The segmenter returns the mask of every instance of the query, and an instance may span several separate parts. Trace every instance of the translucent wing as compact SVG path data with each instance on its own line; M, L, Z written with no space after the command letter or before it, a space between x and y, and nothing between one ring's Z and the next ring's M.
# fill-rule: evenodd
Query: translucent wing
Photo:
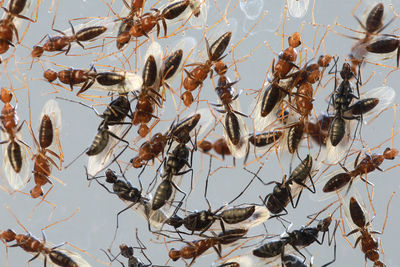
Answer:
M97 154L98 155L89 156L88 161L88 174L92 176L96 176L99 172L103 170L112 159L113 151L114 148L117 144L119 140L116 139L110 136L109 142L108 143L101 153ZM109 131L120 137L122 136L123 129L123 125L114 125L109 127Z
M299 18L301 18L305 16L307 12L309 4L309 0L287 0L288 7L289 13L292 17Z
M151 208L151 201L142 201L142 203L139 203L133 206L132 205L132 209L146 220L149 222L153 229L154 230L160 230L165 221L167 220L172 213L167 215L163 208L157 209L159 210L153 211ZM125 201L124 201L128 206L131 205L131 202Z
M22 140L22 135L19 131L16 135L16 142L20 147L22 161L22 165L20 170L17 174L12 166L10 160L8 153L8 146L12 143L8 142L2 145L3 153L3 164L5 173L10 186L14 190L19 190L23 188L27 183L29 177L30 171L30 161L28 160L27 153L25 145L17 140ZM2 140L8 140L8 136L6 132L1 131L1 136Z
M264 1L262 0L241 0L240 3L240 8L245 15L247 19L252 20L256 20L260 15L264 7Z
M355 129L351 125L357 122L347 120L343 120L345 121L345 133L341 141L335 146L332 145L329 135L327 139L326 150L326 157L324 161L324 163L329 164L336 164L343 160L345 158L349 148L350 141L352 137L351 129Z
M102 85L100 84L96 81L92 87L89 89L95 89L103 91L111 92L115 92L123 94L131 92L138 91L141 89L143 82L141 75L136 74L138 73L123 71L118 71L114 73L116 73L121 75L125 77L124 81L116 85L108 86Z
M66 249L60 248L56 248L55 250L65 254L69 257L76 263L78 267L91 267L91 264L90 264L80 255L79 254ZM47 264L49 264L52 266L56 267L60 267L60 265L53 263L50 259L46 254L40 253L39 257L38 258L43 261L44 261L44 258L47 257ZM55 246L51 243L46 241L46 247L50 248ZM38 253L32 253L32 255L36 255Z
M224 226L226 230L240 229L248 229L248 230L261 224L267 221L270 217L270 213L268 209L264 206L255 206L255 210L253 214L247 219L239 223L234 224L230 224L224 223ZM218 220L210 227L209 231L222 232L222 231L219 220Z
M45 104L42 109L39 119L39 121L41 121L44 115L48 115L52 121L54 134L53 135L53 139L49 149L53 151L57 151L57 143L55 139L57 138L57 135L60 135L62 126L61 115L61 110L59 106L57 101L53 99L49 99Z

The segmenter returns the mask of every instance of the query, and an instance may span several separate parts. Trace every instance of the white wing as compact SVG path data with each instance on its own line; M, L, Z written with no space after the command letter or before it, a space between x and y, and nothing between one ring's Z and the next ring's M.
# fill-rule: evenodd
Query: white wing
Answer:
M289 13L292 17L299 18L301 18L305 16L307 12L309 4L309 0L287 0L288 7Z
M11 164L8 153L7 149L10 144L10 141L2 145L3 153L3 164L6 176L10 186L14 190L19 190L23 188L27 183L29 177L30 171L30 161L28 160L27 153L25 145L17 141L15 142L20 146L21 150L22 165L19 173L16 173ZM1 136L2 140L7 140L9 135L1 130ZM22 135L20 132L16 134L17 140L22 140Z
M91 156L88 157L88 174L92 176L96 176L99 172L103 170L106 165L111 161L114 147L116 146L119 141L111 136L109 137L109 141L108 143L101 153ZM116 136L121 137L122 135L123 129L123 125L114 125L109 127L109 131L115 134Z

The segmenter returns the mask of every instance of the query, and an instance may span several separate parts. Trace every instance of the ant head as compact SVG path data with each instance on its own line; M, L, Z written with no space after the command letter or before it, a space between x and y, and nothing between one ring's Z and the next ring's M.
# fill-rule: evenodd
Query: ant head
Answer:
M398 154L398 150L396 149L386 148L383 154L385 159L388 159L393 160Z
M12 98L12 95L8 89L3 87L1 90L0 97L1 101L4 103L10 103Z
M342 67L342 70L340 72L341 78L345 80L349 80L350 79L354 76L354 74L351 69L351 67L348 63L344 63Z
M134 252L132 247L128 247L126 244L122 243L120 246L121 255L127 258L129 258L133 256Z
M43 191L41 187L42 186L36 185L30 192L32 198L37 198L41 196L43 196Z
M117 177L115 173L115 172L110 169L107 169L106 172L106 182L109 183L115 183L117 181Z
M298 32L296 32L292 34L288 39L289 46L295 48L301 45L301 43L300 36Z
M5 230L7 231L1 231L0 234L0 238L4 240L6 242L10 242L14 240L15 240L16 234L13 230L9 229Z

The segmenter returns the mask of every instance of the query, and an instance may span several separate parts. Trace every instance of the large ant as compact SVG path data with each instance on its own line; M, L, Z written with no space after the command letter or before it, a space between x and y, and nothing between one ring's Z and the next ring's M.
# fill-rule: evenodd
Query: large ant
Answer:
M58 78L62 83L69 85L71 90L73 90L73 86L78 84L82 84L81 89L77 93L78 96L87 90L96 82L102 86L108 87L117 85L124 86L124 83L130 82L129 79L133 80L135 78L133 73L125 73L124 75L116 72L97 72L93 65L89 70L75 69L70 68L70 69L63 70L56 72L50 69L46 70L43 75L50 82L52 82ZM133 90L136 88L129 88L129 90Z
M169 252L169 256L173 261L177 261L181 258L186 259L192 259L193 264L194 260L205 252L210 248L213 247L216 251L219 257L221 258L221 246L230 244L235 242L243 238L247 231L246 229L234 229L232 230L226 231L219 234L218 236L190 242L187 241L188 245L179 250L171 249Z
M217 111L221 113L225 113L225 120L224 125L228 147L233 155L238 158L242 157L246 153L248 146L248 141L247 137L246 128L243 121L238 118L236 114L246 117L248 116L238 111L233 109L232 105L237 98L238 98L239 94L235 94L235 89L231 86L237 83L237 81L231 83L225 75L228 67L221 61L215 62L215 70L219 76L218 85L215 90L220 100L221 104L212 104L217 107L222 107L225 109L217 109Z
M163 172L161 176L164 179L157 188L153 198L152 209L156 210L164 206L172 194L172 188L174 187L186 197L186 194L178 188L172 180L174 176L182 175L186 173L191 172L193 176L192 162L193 150L191 150L185 145L189 142L191 142L190 133L195 128L201 117L201 114L196 114L179 123L171 129L169 136L170 136L170 145L174 141L178 142L178 144L164 161L163 168ZM181 171L185 166L189 166L189 170ZM191 158L189 163L189 154L191 154ZM177 211L182 203L181 201L180 204L177 208ZM194 150L198 149L197 148L195 143Z
M0 98L4 105L1 111L0 122L1 120L1 134L2 140L0 144L4 144L8 143L7 148L3 147L4 155L5 169L10 186L14 189L19 189L24 185L28 177L29 163L27 160L25 150L21 147L20 143L27 146L21 139L20 131L24 123L18 126L19 119L16 112L16 105L15 107L10 104L13 96L11 92L5 88L1 88Z
M107 183L112 184L112 191L107 188L107 186L99 182L98 179L104 176L90 177L87 173L87 180L96 180L102 187L106 189L109 193L117 195L122 201L126 203L127 207L123 209L117 213L117 219L116 232L119 226L119 215L131 208L137 204L139 204L138 208L138 212L143 212L144 217L148 220L149 226L148 224L150 230L150 225L157 227L164 222L167 218L162 210L154 211L150 210L151 206L149 200L143 196L140 190L132 186L130 182L122 175L123 179L118 179L117 175L111 169L107 169L105 173L106 181ZM142 187L141 182L139 187Z
M210 46L206 39L206 48L208 56L208 60L204 63L195 63L185 66L197 66L190 71L190 72L185 69L187 76L183 82L183 86L187 91L182 94L181 98L184 104L188 107L193 103L193 96L191 92L201 85L208 75L212 70L212 66L217 62L221 60L224 56L223 55L230 41L233 32L227 32L221 36Z
M397 49L397 67L399 67L400 55L400 41L398 37L388 36L377 39L373 42L369 43L366 47L366 50L369 52L379 54L384 54L393 52Z
M71 22L69 21L70 27L71 25L72 35L70 36L66 35L64 32L54 29L53 30L61 34L60 36L50 37L46 43L42 46L34 46L31 53L32 57L41 57L44 51L50 52L61 51L65 52L66 55L70 50L72 42L75 42L84 49L82 42L90 41L94 39L104 33L108 28L104 26L93 26L84 28L75 33L75 30Z
M180 16L186 9L189 6L190 0L182 0L170 4L161 11L156 9L152 9L155 13L146 13L142 15L136 19L132 22L125 19L122 21L130 26L129 34L134 37L139 37L144 36L148 37L148 33L156 26L158 38L160 30L159 21L161 21L164 29L164 35L167 36L167 27L166 20L172 20ZM123 44L126 39L121 37L121 41L120 44ZM123 32L120 34L124 34Z
M0 55L8 51L10 45L14 47L13 40L13 35L15 34L18 43L19 42L18 31L14 23L14 18L19 18L27 20L31 22L35 22L33 20L20 14L24 9L28 0L10 0L8 9L4 7L2 7L6 12L5 18L0 20Z
M347 184L349 184L349 189L352 184L355 178L360 175L362 180L368 183L362 176L377 169L381 171L383 170L379 167L383 162L383 161L388 159L392 160L399 154L397 149L386 148L382 155L375 154L369 155L367 154L358 164L359 157L361 153L358 154L355 162L354 163L354 170L348 171L343 165L342 168L347 172L337 174L328 181L323 188L324 193L330 192L341 189L343 187Z
M60 109L57 102L53 100L49 100L43 108L41 123L40 123L38 139L37 140L31 128L29 128L33 137L34 142L37 148L37 154L33 155L33 159L35 160L33 173L34 175L35 186L30 192L32 197L36 198L43 195L42 186L47 183L51 183L51 187L46 194L47 195L53 187L52 183L49 178L51 174L51 165L55 166L57 169L61 170L62 168L63 157L62 153L59 155L49 148L57 137L54 137L55 129L60 127ZM50 154L59 160L61 166L58 166L52 158L47 155L47 153Z
M347 236L360 232L361 235L358 237L353 248L356 248L359 242L361 241L361 249L365 256L365 263L368 259L373 262L375 267L384 267L385 265L379 259L379 246L377 240L371 234L381 234L380 232L374 231L369 231L368 227L370 222L366 223L366 219L362 208L358 202L354 197L351 196L349 206L350 214L353 222L359 227L348 233Z
M338 224L337 222L332 235L332 238L329 237L329 227L332 221L332 217L330 216L319 222L316 227L302 227L301 229L297 230L287 233L287 236L282 237L279 239L274 241L270 241L259 247L253 250L253 255L257 257L264 258L271 258L276 256L281 255L282 263L284 262L284 249L286 245L290 244L303 258L303 263L307 258L299 251L300 247L307 247L316 242L321 245L323 244L324 240L325 234L328 233L328 245L330 246L335 236L335 233L337 229ZM335 239L334 250L334 259L331 261L323 265L324 267L329 265L333 263L336 259L336 241ZM320 232L323 234L321 241L318 240L318 236Z
M288 132L287 143L289 152L292 154L296 151L298 147L304 132L305 126L308 122L308 118L313 108L313 88L312 84L316 83L320 78L322 72L318 68L326 68L329 64L332 58L329 54L325 56L320 56L318 63L306 66L301 70L293 74L297 78L292 82L293 86L297 86L297 91L298 92L294 93L295 97L295 104L294 110L301 116L299 122L290 127Z

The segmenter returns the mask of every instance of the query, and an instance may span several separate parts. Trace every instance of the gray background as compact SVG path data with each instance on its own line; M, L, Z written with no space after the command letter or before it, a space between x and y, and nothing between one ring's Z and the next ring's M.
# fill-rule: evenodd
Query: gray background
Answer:
M84 155L69 168L60 172L54 169L52 174L65 182L65 187L54 180L55 187L46 199L58 206L49 219L52 207L43 202L31 218L27 218L38 201L17 192L11 195L1 191L0 229L12 228L19 233L24 232L6 209L5 205L9 206L29 231L40 238L40 229L55 221L68 217L77 207L80 211L68 221L46 229L47 239L56 244L68 241L101 260L107 260L101 249L106 249L112 241L116 223L116 213L126 206L117 197L108 193L94 182L89 187L85 177L84 169L87 159ZM54 9L49 10L52 3L46 1L40 4L38 22L30 25L22 44L16 50L18 66L11 60L6 71L1 67L1 86L10 87L5 72L9 73L14 88L22 88L21 77L26 76L31 96L30 108L33 120L29 120L27 92L26 88L15 92L18 99L18 114L21 121L25 119L36 129L39 123L38 118L43 104L49 99L59 96L80 101L73 93L61 88L59 94L48 94L53 89L42 77L43 69L39 63L34 63L33 69L29 70L31 48L46 34L52 34L51 27ZM259 6L263 1L246 1L255 4L255 11L269 12L237 48L234 54L236 60L251 53L244 61L237 64L241 79L236 90L244 90L240 100L242 110L247 113L254 97L249 89L259 89L272 59L276 57L264 43L266 40L275 53L282 51L282 44L287 47L286 39L274 33L279 24L285 1L265 1L264 6ZM100 120L92 111L79 105L59 100L63 117L63 126L60 138L67 164L91 143ZM135 231L137 227L141 239L147 247L146 253L154 264L163 265L167 259L167 251L161 239L154 241L155 237L148 233L145 221L131 210L120 216L120 227L112 249L116 254L118 244L122 242L136 246ZM211 177L208 195L213 209L234 198L244 187L252 176L241 168L242 160L238 160L236 169L222 169ZM315 22L324 25L330 25L335 30L353 37L354 33L334 25L334 20L353 29L357 29L358 25L351 12L357 1L330 1L316 0L314 10ZM380 230L384 220L387 203L392 192L398 190L398 169L385 173L375 172L367 176L375 185L373 204L377 214L372 224L374 230ZM55 24L56 29L68 29L68 19L92 16L106 16L110 11L103 1L72 1L60 1ZM257 20L249 20L238 5L245 3L218 1L218 6L223 13L228 3L228 10L234 8L227 18L230 24L224 26L222 21L215 32L223 33L227 28L233 31L232 45L238 43L261 16L253 15ZM399 217L397 213L400 199L397 193L392 202L385 232L381 237L387 266L399 266L397 251ZM289 215L284 218L294 223L293 230L308 222L306 216L319 210L334 200L335 196L322 201L321 186L319 182L317 195L305 191L296 210L289 207ZM63 69L53 65L58 64L66 67L88 68L90 63L101 55L100 49L84 51L74 44L69 58L62 55L51 57L43 56L42 61L44 68ZM208 208L203 196L204 184L208 168L208 155L194 154L196 180L194 190L187 203L190 210ZM390 137L394 116L391 109L372 124L363 128L363 138L371 148ZM314 34L318 28L310 25L312 18L312 2L306 15L303 19L286 18L284 31L287 35L302 29L302 42L312 50ZM353 249L345 242L338 229L337 238L337 259L333 266L364 266L364 257L359 248ZM325 39L324 46L315 56L326 53L340 56L341 63L352 47L353 40L329 32ZM272 154L260 174L265 181L275 180L280 181L284 173L289 174L290 157L281 158L284 169L279 169L275 158ZM367 64L363 71L363 78L373 73L373 77L361 91L380 86L391 68ZM256 181L235 204L259 202L259 195L264 196L272 190L273 186L263 186ZM325 244L323 246L313 245L309 250L318 266L330 260L333 255L333 249ZM24 266L31 257L19 248L10 248L8 252L8 266ZM162 120L168 120L157 125L156 132L165 130L176 115L169 93ZM316 96L315 109L318 114L326 109L326 97L334 88L332 80L323 91ZM204 83L200 98L216 102L217 97L209 80ZM216 10L214 1L210 1L207 24L212 26L221 16ZM269 234L281 234L285 230L279 222L273 220L265 223ZM141 178L145 186L153 178L159 161L152 168L148 167ZM394 15L388 5L392 3L396 12L400 10L399 1L385 1L386 15L385 23ZM215 253L196 259L196 266L209 265L217 258ZM399 79L398 73L394 72L388 77L387 84L397 90ZM126 174L134 186L138 186L137 176L140 170L129 169ZM129 68L118 60L106 59L97 62L101 64ZM369 208L364 183L358 183L355 187ZM223 162L214 159L212 169L233 164L230 156ZM361 18L366 7L374 3L363 1L355 13ZM186 36L192 36L200 41L203 31L186 31ZM130 62L134 62L135 55L131 56L134 43L124 51ZM386 29L386 33L395 32L399 24L396 20ZM121 159L127 161L137 153L129 149ZM127 138L132 141L137 137L137 128L133 127ZM188 178L185 174L181 188L185 191L189 190ZM381 164L384 170L397 163L398 159ZM1 169L1 187L8 187L3 170ZM27 143L32 144L31 138L25 128L22 132ZM325 27L320 27L316 39L318 43L325 31ZM265 233L264 227L259 226L249 234ZM1 264L6 264L4 246L0 251ZM115 51L114 39L103 52ZM117 13L122 7L118 0L112 7ZM393 67L396 63L393 58L382 63ZM180 248L184 243L175 242L167 247ZM163 47L176 41L158 40ZM223 135L223 125L218 125L216 135ZM27 193L33 186L33 180L22 190ZM381 153L385 147L392 145L388 142L374 152ZM30 266L42 266L42 262L36 259ZM146 49L142 49L137 58L143 58ZM88 257L84 256L94 266L100 265ZM248 249L238 249L237 254L247 253ZM248 169L257 170L259 165L253 164ZM232 64L231 52L225 59ZM315 51L309 51L308 61L314 55ZM136 250L134 254L144 260L143 256ZM181 261L169 265L184 266ZM394 139L394 146L398 148L397 135ZM145 10L149 9L153 2L146 4ZM20 34L27 27L24 21ZM227 74L233 78L232 67ZM395 120L394 131L398 130L398 124ZM204 38L199 47L204 50ZM177 89L179 79L172 86ZM248 118L245 123L250 127L251 123ZM97 91L89 91L95 94L104 94ZM338 169L334 166L327 173ZM336 213L334 217L340 219L340 214ZM354 148L361 147L357 141ZM65 249L73 249L66 244ZM303 154L306 149L303 141ZM109 102L107 97L102 103ZM354 245L354 238L349 239ZM11 49L5 56L10 55Z

